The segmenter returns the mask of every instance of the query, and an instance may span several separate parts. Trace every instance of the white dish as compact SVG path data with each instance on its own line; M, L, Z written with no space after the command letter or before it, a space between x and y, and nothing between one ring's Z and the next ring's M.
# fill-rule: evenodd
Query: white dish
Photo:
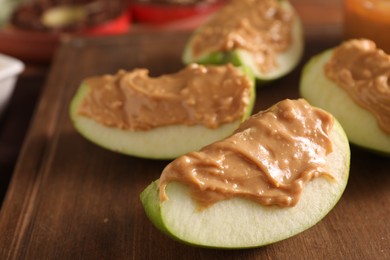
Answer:
M2 115L12 95L18 75L24 70L24 64L19 60L6 55L0 54L0 116Z

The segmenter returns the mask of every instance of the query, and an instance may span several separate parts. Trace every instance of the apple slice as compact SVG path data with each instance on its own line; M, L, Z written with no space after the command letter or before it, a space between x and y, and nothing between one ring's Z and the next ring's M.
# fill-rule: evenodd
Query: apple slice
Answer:
M390 136L380 129L374 115L354 102L354 101L346 91L328 78L324 72L324 66L330 59L333 52L333 48L313 57L305 66L302 73L300 87L301 96L308 100L311 104L321 108L333 114L339 121L343 127L347 135L350 142L358 146L384 154L390 154Z
M240 124L244 120L251 114L255 98L255 86L254 79L250 72L244 68L236 68L243 73L243 76L247 76L251 82L250 99L242 118L229 123L222 124L217 128L209 128L201 124L189 126L185 125L170 125L154 128L150 130L135 130L133 131L106 126L88 117L78 114L78 108L88 94L90 89L88 85L84 83L78 89L70 105L70 116L77 131L87 139L96 144L104 148L117 152L144 158L159 159L172 159L191 151L199 149L203 146L230 135Z
M282 77L292 71L298 64L302 56L304 48L303 29L300 19L293 7L287 0L280 0L279 3L282 8L289 11L292 11L295 16L292 26L291 37L291 44L285 51L278 53L276 57L276 66L268 71L261 71L257 65L253 54L246 50L241 48L234 49L230 51L211 52L205 52L195 58L193 55L193 40L196 35L200 33L207 24L207 23L196 30L190 38L184 50L182 58L184 63L187 64L194 62L202 64L218 64L231 63L237 66L245 66L251 69L259 85L265 84L269 82Z
M176 181L167 183L165 191L169 200L160 200L159 180L152 183L141 193L140 198L147 216L156 227L164 233L173 238L182 242L198 246L218 248L245 248L258 247L279 241L295 235L311 227L321 220L336 204L340 198L346 186L349 174L350 152L347 138L340 124L335 120L329 135L334 150L325 157L326 170L335 178L331 181L325 178L316 178L305 184L298 202L295 206L288 207L272 206L264 206L251 200L240 197L235 197L217 202L199 211L199 205L191 195L189 186ZM259 146L263 140L258 140Z

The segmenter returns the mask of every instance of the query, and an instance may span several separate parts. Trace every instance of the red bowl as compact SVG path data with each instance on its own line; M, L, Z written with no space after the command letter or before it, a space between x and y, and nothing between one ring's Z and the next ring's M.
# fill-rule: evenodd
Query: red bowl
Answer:
M153 25L164 25L164 24L196 17L210 15L221 7L226 3L226 0L219 0L214 3L210 4L203 4L181 5L166 5L162 4L140 3L134 3L130 5L130 11L135 23L141 23Z
M124 34L129 32L131 25L131 18L127 12L125 12L116 18L94 27L86 28L88 29L75 33L62 33L44 32L28 30L24 30L11 26L6 26L0 30L0 52L17 58L28 63L49 63L57 49L62 39L77 36L89 37L98 36Z
M123 12L122 15L118 16L118 17L106 22L94 27L89 28L82 32L82 34L90 36L112 35L124 34L128 32L129 32L131 25L132 19L131 15L127 12Z

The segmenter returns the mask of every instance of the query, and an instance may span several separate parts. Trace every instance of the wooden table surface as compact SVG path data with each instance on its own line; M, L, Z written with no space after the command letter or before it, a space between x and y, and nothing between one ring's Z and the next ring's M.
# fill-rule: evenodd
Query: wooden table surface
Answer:
M139 199L140 192L152 181L158 178L168 161L156 161L121 155L100 148L84 139L75 131L68 116L69 102L82 79L92 75L115 72L119 69L131 69L137 67L148 67L153 75L177 71L183 66L180 59L181 52L188 37L188 32L133 33L119 38L75 39L63 44L54 60L34 113L25 140L22 134L19 140L24 140L9 186L0 213L0 259L264 259L390 259L390 159L351 146L352 158L349 184L340 202L320 223L299 235L278 243L256 249L244 250L222 250L198 248L181 244L168 238L155 229L146 217ZM266 108L281 99L299 97L298 86L302 66L312 55L341 42L339 1L331 1L317 5L309 1L293 1L303 18L306 34L306 51L300 66L288 76L258 91L255 111ZM13 120L11 115L7 115L6 125L2 126L0 139L2 146L6 143L4 136L11 136L12 126L26 129L32 112L28 111ZM32 100L26 101L18 90L17 102L32 106L40 91L35 86L36 92L30 95ZM37 84L46 80L45 75L32 81L25 76L20 83ZM1 155L7 154L0 148ZM19 111L11 107L10 111Z

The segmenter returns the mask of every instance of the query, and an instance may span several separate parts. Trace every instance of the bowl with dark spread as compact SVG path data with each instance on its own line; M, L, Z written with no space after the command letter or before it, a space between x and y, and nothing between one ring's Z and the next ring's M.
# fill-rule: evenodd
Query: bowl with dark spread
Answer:
M37 62L46 62L50 60L62 38L76 35L81 36L113 35L126 33L129 31L131 19L123 1L93 0L65 0L61 1L57 0L35 0L19 5L13 12L8 22L0 32L0 51L28 61Z

